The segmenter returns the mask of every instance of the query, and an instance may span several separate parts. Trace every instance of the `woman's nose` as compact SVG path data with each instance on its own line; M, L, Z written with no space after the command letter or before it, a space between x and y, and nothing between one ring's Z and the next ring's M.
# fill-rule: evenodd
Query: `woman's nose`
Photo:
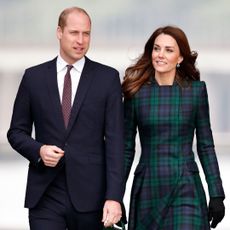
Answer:
M163 57L164 55L164 51L165 50L161 49L158 54L160 56L158 57Z

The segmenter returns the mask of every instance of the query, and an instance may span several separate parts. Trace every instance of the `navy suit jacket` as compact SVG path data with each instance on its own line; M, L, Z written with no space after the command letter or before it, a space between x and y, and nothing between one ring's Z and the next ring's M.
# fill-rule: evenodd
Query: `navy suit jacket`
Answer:
M122 97L119 74L115 69L90 60L86 56L86 61L81 76L72 109L69 124L66 130L62 114L61 105L57 82L56 59L50 61L33 67L26 70L20 85L15 101L11 124L8 134L8 139L12 147L23 156L29 160L29 167L25 203L25 207L32 208L36 205L51 182L52 182L64 163L65 165L68 189L74 206L78 211L88 211L101 209L105 200L109 199L121 202L124 194L123 183L123 114ZM46 167L42 162L38 163L40 147L45 144L50 145L55 145L61 148L65 151L65 156L56 167ZM35 130L35 137L31 137L33 126Z

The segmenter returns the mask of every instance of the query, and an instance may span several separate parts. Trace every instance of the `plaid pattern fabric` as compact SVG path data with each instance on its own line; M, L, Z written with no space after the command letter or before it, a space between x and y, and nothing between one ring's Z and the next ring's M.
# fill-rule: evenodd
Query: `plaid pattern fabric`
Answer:
M138 127L141 146L141 157L135 172L131 195L129 222L129 230L203 230L210 229L207 217L207 207L205 193L201 181L197 165L194 159L194 154L192 149L194 133L196 130L198 155L204 171L208 185L210 197L224 196L218 165L215 152L209 118L209 112L207 92L205 82L195 81L190 87L181 89L176 82L171 86L160 86L155 82L149 85L144 85L135 95L132 99L125 99L124 103L125 109L125 171L127 180L134 157L135 151L135 139Z

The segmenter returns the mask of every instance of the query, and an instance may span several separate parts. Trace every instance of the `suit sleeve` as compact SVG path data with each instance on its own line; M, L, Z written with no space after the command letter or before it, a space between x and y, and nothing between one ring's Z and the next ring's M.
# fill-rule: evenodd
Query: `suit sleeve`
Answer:
M12 117L10 127L7 134L8 140L12 147L14 149L27 159L32 163L36 165L40 156L39 155L39 151L42 144L37 142L31 137L33 124L33 116L31 110L30 98L29 85L29 76L26 71L20 84L16 97L14 104Z
M135 99L133 98L129 99L125 99L124 101L124 105L125 133L125 180L127 181L128 179L134 158L135 154L135 142L137 130L137 125L135 109Z
M202 82L200 93L198 97L198 104L196 120L196 128L197 146L197 150L198 154L205 176L208 186L209 193L210 197L224 197L224 191L222 185L218 163L215 151L214 144L211 127L210 123L209 108L208 98L206 86L204 82Z
M123 185L124 172L124 126L122 96L120 79L117 71L110 85L109 94L107 98L106 109L105 114L106 112L105 119L105 137L106 171L106 200L114 200L120 202L122 201L124 193L124 183Z

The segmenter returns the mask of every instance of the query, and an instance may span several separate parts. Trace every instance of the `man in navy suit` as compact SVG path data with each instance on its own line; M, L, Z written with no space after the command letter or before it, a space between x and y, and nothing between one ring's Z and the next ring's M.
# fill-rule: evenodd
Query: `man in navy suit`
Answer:
M123 116L121 87L118 71L112 68L90 60L85 56L88 50L90 42L91 19L85 10L77 7L73 7L64 10L60 15L56 34L60 44L60 54L54 59L45 63L26 69L15 100L11 124L8 133L8 140L13 148L29 161L29 167L25 203L25 207L29 208L29 216L30 230L56 230L73 229L98 230L111 225L119 221L121 217L121 203L124 191L123 182ZM71 104L71 111L68 119L64 121L62 109L63 97L64 79L69 65L71 65L69 74L71 78L70 88ZM33 125L35 130L35 138L31 135Z

